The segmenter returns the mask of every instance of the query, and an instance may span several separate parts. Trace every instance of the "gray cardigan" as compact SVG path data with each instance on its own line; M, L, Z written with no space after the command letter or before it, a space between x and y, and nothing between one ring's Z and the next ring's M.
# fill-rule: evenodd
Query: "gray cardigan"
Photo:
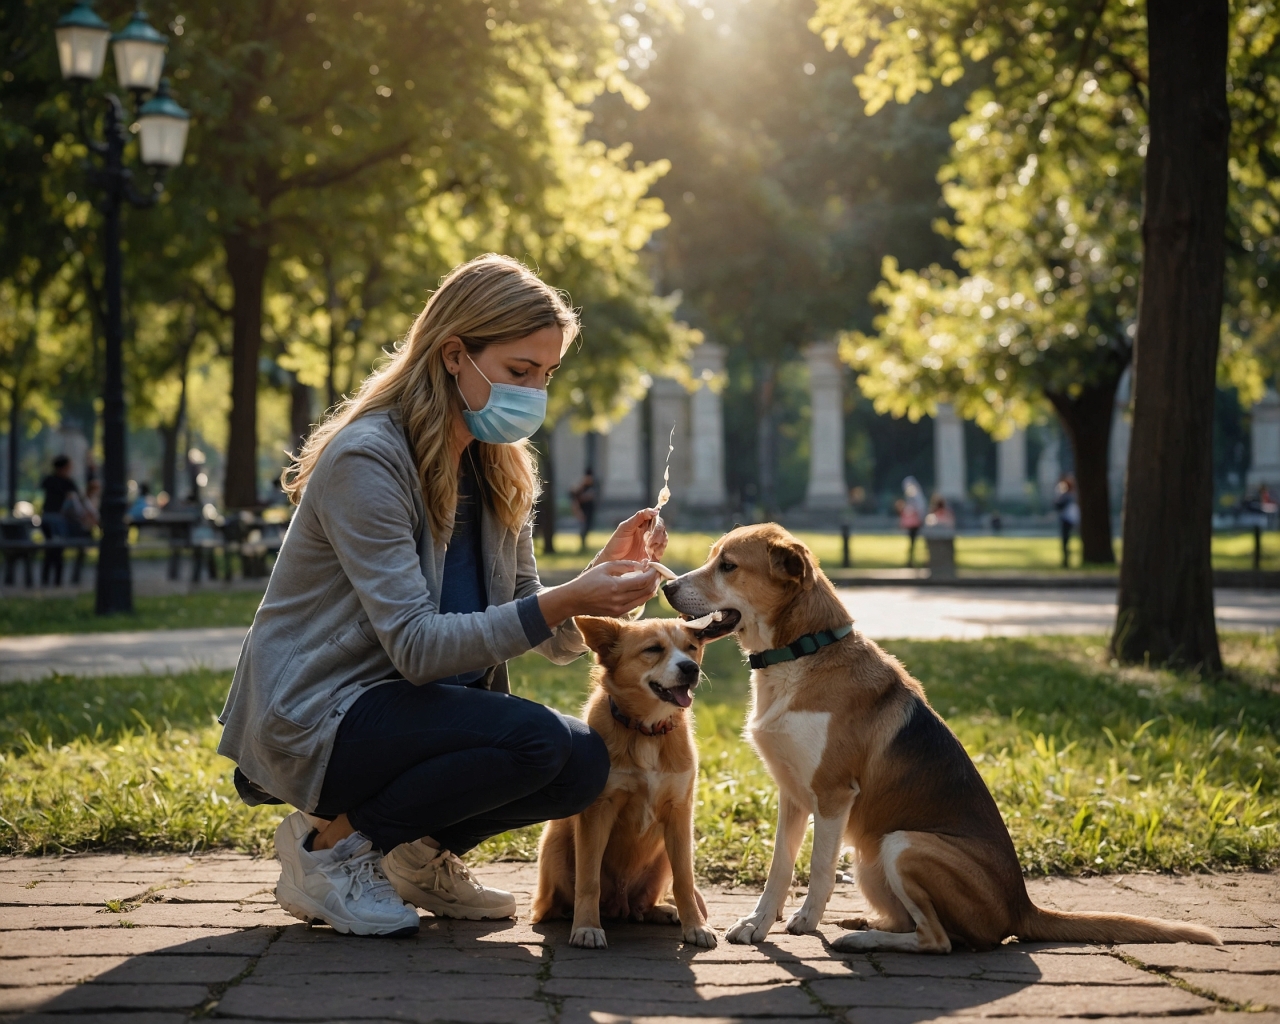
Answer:
M496 666L486 681L490 689L508 691L505 661L530 649L516 600L542 591L533 552L531 524L512 534L487 507L481 517L483 563L490 606L483 612L450 615L437 612L447 545L434 540L427 525L415 463L396 411L367 414L339 431L317 463L282 546L263 599L245 642L220 722L225 726L218 751L236 762L253 784L299 808L312 811L318 800L334 739L343 715L366 689L400 677L418 684L487 666ZM557 664L569 663L588 649L571 618L536 649Z

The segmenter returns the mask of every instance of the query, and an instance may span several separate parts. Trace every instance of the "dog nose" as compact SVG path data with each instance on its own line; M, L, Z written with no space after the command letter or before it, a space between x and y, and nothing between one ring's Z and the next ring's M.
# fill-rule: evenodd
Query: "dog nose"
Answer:
M694 662L690 660L680 662L677 669L683 682L692 685L696 683L700 672L699 666Z
M679 581L668 581L662 585L661 589L664 595L669 598L675 593L679 586Z

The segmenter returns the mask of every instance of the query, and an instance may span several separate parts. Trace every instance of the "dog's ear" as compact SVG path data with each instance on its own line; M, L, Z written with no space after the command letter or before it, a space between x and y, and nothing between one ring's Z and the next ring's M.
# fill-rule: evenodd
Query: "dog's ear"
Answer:
M610 666L616 662L616 653L623 625L616 619L584 615L575 617L574 622L582 633L589 648L596 653L603 665Z
M812 557L803 544L793 541L773 543L769 548L770 566L772 575L797 583L805 590L811 589L814 583L814 570Z

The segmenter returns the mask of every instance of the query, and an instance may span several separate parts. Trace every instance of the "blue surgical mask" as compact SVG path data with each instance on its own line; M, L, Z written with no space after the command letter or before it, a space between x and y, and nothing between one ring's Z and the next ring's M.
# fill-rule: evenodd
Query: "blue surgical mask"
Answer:
M468 355L468 359L490 386L490 395L484 407L477 411L471 411L463 395L464 410L462 414L469 431L479 441L492 444L516 442L530 437L542 424L546 416L547 396L546 390L491 382Z

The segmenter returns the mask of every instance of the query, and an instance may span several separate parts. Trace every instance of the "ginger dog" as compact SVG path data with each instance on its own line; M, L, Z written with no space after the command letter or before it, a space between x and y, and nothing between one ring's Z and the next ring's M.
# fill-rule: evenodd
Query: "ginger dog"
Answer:
M690 617L721 611L720 627L733 630L752 662L752 703L746 730L780 789L776 844L766 886L754 911L727 930L729 942L760 943L780 916L810 814L814 820L811 880L807 898L785 925L793 934L816 930L833 889L840 847L850 845L856 850L858 884L874 911L874 921L841 922L855 929L834 942L837 950L886 950L945 953L958 941L976 949L990 949L1012 935L1024 941L1156 942L1222 943L1216 934L1202 926L1108 913L1064 913L1037 908L1029 899L1013 844L992 796L958 739L930 706L920 685L898 662L852 628L851 617L805 545L774 524L735 529L716 544L703 567L663 586L666 598L677 611Z
M601 917L660 923L680 923L684 942L710 948L717 944L716 934L706 925L706 905L694 882L693 815L697 760L690 709L699 677L703 643L719 634L713 628L696 632L675 619L628 621L580 616L575 620L599 661L592 673L595 685L584 710L584 719L604 737L610 751L611 770L604 792L589 808L574 817L549 822L539 845L539 880L533 904L532 921L572 917L571 945L589 948L607 948ZM669 891L674 897L674 906L664 901Z

